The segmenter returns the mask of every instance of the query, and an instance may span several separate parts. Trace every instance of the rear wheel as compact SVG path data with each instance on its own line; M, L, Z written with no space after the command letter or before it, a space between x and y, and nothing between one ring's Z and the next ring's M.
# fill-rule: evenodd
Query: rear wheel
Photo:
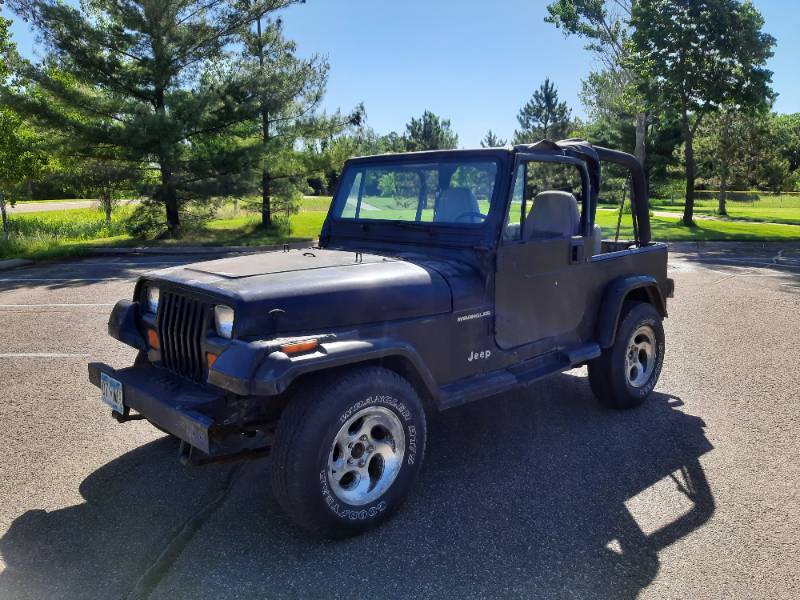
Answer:
M621 316L613 346L603 351L602 355L589 363L589 378L591 387L595 395L602 404L614 408L623 409L636 407L646 399L656 385L662 369L665 345L662 317L655 307L648 303L640 302L632 302L625 305Z
M305 388L292 399L281 417L273 446L272 485L276 499L293 520L306 529L332 537L341 537L357 534L380 524L400 507L416 477L424 455L426 424L422 402L413 387L396 373L379 367L366 367L351 370L333 378L327 378Z

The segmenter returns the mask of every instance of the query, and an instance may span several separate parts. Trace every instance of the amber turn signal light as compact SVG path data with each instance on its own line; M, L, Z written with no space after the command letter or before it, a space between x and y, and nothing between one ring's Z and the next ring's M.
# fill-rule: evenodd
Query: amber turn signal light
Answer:
M208 370L210 370L216 361L219 355L211 353L206 353L207 366Z
M160 343L158 335L156 331L152 329L147 329L147 338L148 344L152 349L159 350L160 348Z
M307 340L280 345L280 350L287 355L297 354L314 350L318 347L318 340L314 339L310 340Z

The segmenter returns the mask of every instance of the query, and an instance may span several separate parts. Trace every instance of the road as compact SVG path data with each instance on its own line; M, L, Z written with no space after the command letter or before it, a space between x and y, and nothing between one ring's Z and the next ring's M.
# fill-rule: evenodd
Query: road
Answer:
M98 207L98 202L93 200L63 200L65 201L43 202L18 202L12 207L7 208L10 214L17 214L56 211L85 208L94 208ZM138 200L122 200L120 204L129 204L138 203Z
M106 336L106 320L113 302L131 294L134 276L148 269L191 261L192 257L100 257L0 272L0 422L4 423L0 467L0 598L431 598L800 598L800 250L735 246L696 253L687 244L670 258L676 293L666 325L668 349L662 378L653 397L640 409L621 413L599 408L589 390L585 370L574 370L517 392L444 413L431 425L431 439L420 481L405 508L385 526L359 538L341 542L320 541L296 529L279 510L268 486L269 459L199 468L179 465L176 444L142 421L118 425L100 404L98 390L86 381L87 360L105 360L118 367L131 363L134 352Z

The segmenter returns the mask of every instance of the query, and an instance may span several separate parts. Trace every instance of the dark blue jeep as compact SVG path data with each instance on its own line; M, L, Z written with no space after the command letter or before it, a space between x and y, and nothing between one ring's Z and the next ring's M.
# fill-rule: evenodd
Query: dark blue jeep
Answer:
M426 411L444 410L516 388L567 369L588 365L588 382L600 402L614 408L631 408L643 402L658 381L664 355L663 320L673 283L667 276L667 247L651 240L646 185L641 166L632 156L575 139L506 148L391 154L348 160L316 246L198 263L148 274L138 280L132 299L119 301L110 317L109 334L141 351L134 365L118 371L102 363L89 364L89 374L118 421L142 418L182 440L181 455L185 461L202 462L225 456L270 452L273 491L283 508L302 526L329 536L349 535L376 526L399 508L422 464L426 442ZM629 180L633 240L606 239L595 222L601 177L606 164Z

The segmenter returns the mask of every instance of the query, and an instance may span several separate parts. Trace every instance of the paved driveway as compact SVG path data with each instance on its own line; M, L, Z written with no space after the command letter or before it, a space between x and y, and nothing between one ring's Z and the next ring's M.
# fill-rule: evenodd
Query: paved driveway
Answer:
M406 508L383 528L343 543L316 540L297 530L279 510L268 486L269 459L199 468L183 467L176 461L177 445L143 422L116 425L99 402L98 391L86 381L86 361L101 359L120 367L130 363L134 352L106 336L106 321L113 301L130 295L134 276L147 269L193 259L152 257L96 258L0 272L0 420L3 424L0 467L0 598L360 598L364 597L673 598L800 598L800 368L800 252L750 248L694 253L686 246L670 261L677 288L666 325L668 353L661 381L652 399L640 409L621 413L598 408L589 390L585 370L575 370L514 393L443 413L435 423L421 479Z

